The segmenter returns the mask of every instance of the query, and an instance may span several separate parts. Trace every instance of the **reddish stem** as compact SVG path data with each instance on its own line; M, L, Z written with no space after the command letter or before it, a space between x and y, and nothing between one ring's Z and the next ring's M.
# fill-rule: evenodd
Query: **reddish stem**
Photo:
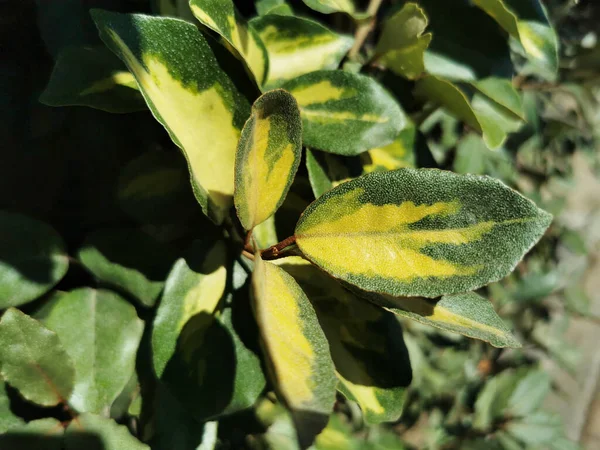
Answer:
M282 251L287 247L288 247L296 243L296 237L297 236L293 235L289 237L261 252L262 259L266 260L270 260L277 259Z

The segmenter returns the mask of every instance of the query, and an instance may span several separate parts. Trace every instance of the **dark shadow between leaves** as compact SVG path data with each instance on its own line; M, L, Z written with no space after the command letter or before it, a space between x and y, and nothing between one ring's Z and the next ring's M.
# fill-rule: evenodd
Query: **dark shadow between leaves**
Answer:
M42 431L38 434L33 433L13 432L10 431L0 436L0 450L98 450L104 450L106 449L100 436L94 433L82 432L73 432L66 435L49 436Z
M301 449L308 449L314 442L316 437L326 426L329 419L329 415L310 411L296 410L291 413L294 424L297 431L298 442Z
M223 412L229 405L233 399L236 368L235 348L233 340L226 328L212 315L203 312L188 320L180 334L175 352L169 361L161 378L171 392L187 407L197 420L202 421L207 420Z

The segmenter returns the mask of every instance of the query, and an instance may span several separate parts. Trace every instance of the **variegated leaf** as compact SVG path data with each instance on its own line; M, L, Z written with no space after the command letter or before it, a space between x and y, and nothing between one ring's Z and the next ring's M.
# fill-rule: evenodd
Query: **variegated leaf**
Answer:
M392 96L372 78L343 71L317 71L300 76L287 82L282 86L295 97L300 107L303 124L303 141L305 145L328 152L344 155L355 155L372 148L386 145L393 141L405 124L406 119L403 112Z
M295 232L297 244L306 257L332 275L365 290L397 296L413 296L436 297L444 294L466 292L502 278L512 271L519 260L540 238L551 222L552 216L539 208L532 202L499 181L488 177L461 175L433 169L401 169L395 171L371 173L332 189L310 205L299 220Z
M177 345L177 340L185 324L194 316L203 312L212 315L225 293L227 274L226 265L226 247L222 241L218 241L213 245L201 242L193 246L187 258L181 258L175 262L167 279L159 306L154 321L152 335L152 353L154 366L156 373L160 378Z
M243 128L237 151L235 167L235 182L234 201L240 221L246 230L250 230L273 215L283 202L294 178L300 162L302 145L302 124L297 104L293 96L279 88L264 94L253 104L251 115Z
M394 14L384 22L383 29L375 51L378 63L398 74L409 79L414 79L420 76L425 70L424 61L424 53L432 39L432 33L423 34L428 22L427 17L422 9L416 3L406 3L403 8Z
M255 5L258 15L262 16L270 14L285 15L293 16L293 11L290 5L284 0L256 0Z
M410 125L403 129L393 142L386 146L372 149L362 155L364 163L364 172L367 173L378 171L393 170L403 168L414 168L416 164L415 152L417 129L411 122Z
M254 312L260 329L262 344L273 381L278 393L286 405L291 409L301 442L308 445L326 424L334 404L337 381L334 367L325 335L319 324L318 319L311 303L291 275L272 263L263 261L260 256L256 259L252 279Z
M517 1L495 0L474 0L474 4L481 8L514 38L520 42L529 57L552 73L556 73L558 69L558 39L555 31L550 23L543 4L540 0L523 0Z
M356 8L353 0L303 0L306 5L314 10L325 14L329 14L339 12L343 12L352 15L356 14Z
M194 25L177 19L153 17L141 15L125 15L105 11L93 10L92 15L107 46L123 60L135 78L153 114L165 127L173 140L182 150L187 160L194 192L205 213L215 222L221 223L233 202L233 171L236 147L244 120L249 116L249 105L218 65L208 44Z
M313 304L328 341L338 378L340 383L338 387L347 397L359 403L363 411L365 420L370 423L398 420L402 412L406 388L410 382L412 374L407 352L402 339L402 330L398 322L392 315L354 295L322 271L300 257L288 257L278 261L279 265L294 277Z
M195 17L205 26L219 34L234 50L246 64L259 86L263 84L267 75L269 64L267 50L255 30L246 23L237 10L232 0L190 0L190 6Z
M105 47L69 47L60 52L48 84L39 99L42 103L52 106L87 106L113 113L124 113L143 110L147 108L134 77L117 57Z
M315 21L299 17L271 14L253 19L250 24L258 33L267 50L269 58L269 70L265 86L267 88L278 87L284 82L295 77L311 72L324 69L329 70L337 69L340 62L353 43L353 37L337 34Z
M400 316L447 331L461 334L473 338L485 341L496 347L521 347L520 343L513 335L502 319L496 313L490 301L473 292L451 295L447 295L435 300L423 298L394 297L387 295L363 292L359 294L372 302Z

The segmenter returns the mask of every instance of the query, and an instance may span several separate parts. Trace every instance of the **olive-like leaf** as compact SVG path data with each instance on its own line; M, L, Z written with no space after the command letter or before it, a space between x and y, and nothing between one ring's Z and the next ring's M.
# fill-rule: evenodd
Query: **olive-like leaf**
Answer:
M136 298L143 305L149 307L153 306L164 285L164 281L175 258L174 251L138 230L132 229L106 229L94 231L88 235L78 252L78 256L83 265L100 280L112 286L116 286Z
M227 253L223 242L219 241L213 245L209 245L205 242L199 242L194 244L186 256L176 261L166 281L164 291L154 321L152 336L152 352L154 367L158 377L162 375L169 360L174 354L179 336L186 323L194 316L203 312L211 316L225 294L227 271L225 266Z
M0 448L10 450L28 449L43 450L63 450L64 438L64 429L60 421L54 418L45 418L41 419L33 420L11 429L7 434L0 435ZM95 438L91 435L87 442L86 448L90 448L89 443L95 443Z
M290 5L284 0L256 0L255 5L258 15L262 16L270 14L285 15L293 15L293 11Z
M303 0L306 5L312 9L319 12L326 14L334 13L339 12L343 12L353 16L356 12L356 8L353 0Z
M285 91L278 89L266 93L257 99L252 108L252 112L242 131L236 156L234 201L238 216L245 229L250 230L273 215L283 202L290 188L299 165L301 157L302 139L302 124L298 107L294 97Z
M278 261L281 267L293 276L311 301L328 341L339 382L338 389L361 406L365 419L369 423L378 423L386 421L396 421L402 413L406 388L410 383L412 375L408 354L402 338L402 328L393 315L351 293L322 271L299 257L288 257Z
M71 421L65 432L64 438L65 442L64 450L80 450L83 448L87 448L107 450L150 450L149 446L141 442L130 433L126 426L117 424L114 420L97 415L88 413L85 413L78 416L76 420Z
M492 304L488 300L473 292L443 296L435 300L423 298L394 297L386 295L364 292L359 294L370 301L400 316L447 331L461 334L473 338L485 341L496 347L509 347L516 348L521 347L520 343L512 334L508 327L495 311Z
M81 288L60 296L47 308L43 322L48 328L57 334L74 364L75 369L74 388L68 402L80 412L93 412L102 413L110 408L113 402L126 385L134 372L137 349L141 339L144 325L138 317L134 307L118 295L109 291Z
M14 308L9 308L3 315L0 321L0 369L2 377L12 386L19 390L23 397L35 403L45 406L53 406L61 403L66 404L73 390L75 373L72 361L57 334L44 327L41 323Z
M174 142L182 149L187 161L194 193L204 212L216 223L221 223L233 202L233 173L236 147L243 124L249 114L249 104L237 90L229 78L219 66L208 44L195 25L181 20L135 14L129 15L97 10L92 10L92 16L106 45L120 57L134 76L146 101L157 120L166 128Z
M68 257L64 243L55 230L46 224L19 214L0 211L0 236L5 236L0 241L0 309L24 304L46 293L63 278L68 269Z
M290 92L296 99L300 108L303 124L303 141L305 145L329 152L344 155L356 155L372 148L384 146L393 141L405 124L405 115L395 100L386 90L370 77L343 71L316 71L295 78L283 84L282 88Z
M263 261L259 255L256 260L252 279L254 312L259 326L262 344L272 380L280 397L291 410L302 447L307 447L326 424L334 405L337 380L325 334L321 328L313 306L291 275L272 263Z
M425 70L424 59L424 53L431 41L433 34L424 32L428 24L428 20L423 9L414 3L408 3L384 22L382 33L376 47L375 52L378 63L398 74L409 79L414 79L420 76Z
M52 106L68 106L73 105L86 106L114 113L125 113L148 109L146 105L134 77L117 57L105 47L68 47L60 52L47 87L39 98L42 103Z
M330 70L337 69L340 62L355 40L351 36L337 34L315 21L299 17L270 14L252 20L250 24L257 32L266 47L269 57L269 71L265 84L265 88L269 89L280 86L285 81L307 73L319 70Z
M474 0L474 4L482 9L492 17L503 28L513 37L521 43L528 56L534 61L554 74L558 69L558 40L557 35L549 21L547 13L541 0L522 0L518 1L502 0Z
M487 177L460 175L435 169L400 169L395 171L371 173L332 189L310 205L299 220L295 233L297 245L306 257L333 276L365 290L397 296L414 296L435 297L445 294L466 292L502 278L512 271L524 254L539 240L551 221L552 216L518 193L497 180Z
M219 34L234 50L237 54L246 64L259 86L263 84L269 69L269 61L267 51L262 41L254 29L249 26L237 10L232 0L190 0L190 6L193 13L200 23Z

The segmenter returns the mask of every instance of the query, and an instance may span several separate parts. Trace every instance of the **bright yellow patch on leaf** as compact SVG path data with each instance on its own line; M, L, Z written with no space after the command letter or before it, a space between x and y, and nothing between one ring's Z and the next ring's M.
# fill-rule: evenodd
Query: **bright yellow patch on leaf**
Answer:
M314 110L301 109L302 116L309 117L312 121L327 122L347 121L349 120L378 123L387 123L390 118L368 113L367 114L357 115L349 111Z
M233 124L233 115L226 105L218 84L200 93L195 86L187 86L173 76L165 65L157 58L151 55L146 55L142 64L114 31L108 30L109 35L121 51L130 69L144 93L158 112L170 134L184 151L193 177L209 196L209 213L218 222L222 221L232 203L234 180L234 165L236 146L241 132Z
M118 85L128 87L137 88L137 84L133 75L130 72L124 71L113 73L111 76L93 83L90 87L80 92L80 96L84 96L107 91Z
M318 83L305 86L299 86L289 92L295 97L295 99L300 107L305 107L313 104L317 104L349 97L356 95L355 91L351 89L334 86L329 80L325 80Z
M275 163L270 167L266 157L269 144L270 118L258 119L253 131L252 146L247 158L243 176L249 217L244 221L251 228L260 223L264 222L274 211L288 182L290 172L295 160L294 146L291 142L277 151L278 157Z
M301 407L313 398L313 387L309 376L313 371L314 353L310 343L304 334L300 317L300 311L297 301L296 294L285 277L286 273L281 269L273 264L264 261L259 257L255 262L254 280L255 286L255 307L264 343L270 357L271 367L277 380L280 391L286 399L290 407Z
M226 250L223 242L219 241L208 253L205 260L201 272L205 274L197 285L186 294L184 301L184 308L178 328L182 329L186 322L195 315L201 312L212 314L217 306L225 291L227 274L225 263ZM209 269L217 266L212 272L208 272ZM214 263L218 260L218 264Z
M445 216L458 213L461 205L457 202L439 202L429 205L416 205L410 201L399 204L377 205L358 201L364 189L358 188L344 194L333 202L325 202L312 212L310 219L297 229L297 243L304 254L317 260L337 272L407 281L417 277L446 277L458 275L472 275L479 270L480 266L464 266L447 261L435 259L421 252L424 247L434 244L447 244L460 245L479 240L495 226L494 222L483 222L462 228L434 230L411 229L410 225L429 216Z

